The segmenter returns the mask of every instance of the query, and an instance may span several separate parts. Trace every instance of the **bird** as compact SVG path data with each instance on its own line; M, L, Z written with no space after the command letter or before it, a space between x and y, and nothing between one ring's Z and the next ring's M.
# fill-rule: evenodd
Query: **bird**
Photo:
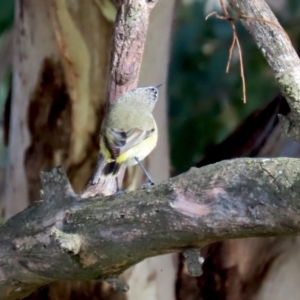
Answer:
M103 120L101 128L100 141L100 153L103 158L105 163L103 168L101 176L111 176L116 178L117 188L117 192L121 191L119 186L118 179L119 172L122 165L126 166L131 166L138 164L142 169L148 179L147 185L154 185L154 181L143 165L141 161L150 154L157 144L158 136L158 129L152 112L158 99L158 90L159 86L149 86L136 88L126 92L113 104L109 107L108 111Z

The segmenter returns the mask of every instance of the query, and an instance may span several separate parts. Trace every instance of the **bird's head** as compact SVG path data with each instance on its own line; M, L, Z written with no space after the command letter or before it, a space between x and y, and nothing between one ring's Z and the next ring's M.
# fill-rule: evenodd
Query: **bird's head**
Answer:
M131 90L123 94L117 101L119 103L123 102L129 105L146 109L152 112L156 103L158 99L158 89L160 86L155 87L153 86L149 86L147 87L141 87L134 89Z

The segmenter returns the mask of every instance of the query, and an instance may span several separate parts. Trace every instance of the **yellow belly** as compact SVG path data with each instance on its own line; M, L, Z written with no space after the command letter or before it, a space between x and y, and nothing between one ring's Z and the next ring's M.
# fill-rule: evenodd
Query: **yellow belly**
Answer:
M150 136L137 145L136 145L131 148L126 152L119 156L116 160L119 163L124 163L128 166L134 165L137 163L135 159L136 156L140 161L141 161L150 154L155 147L156 146L158 137L157 130L155 130Z
M134 146L116 158L116 162L120 164L123 163L128 166L134 165L137 163L135 159L136 156L140 161L142 160L151 153L151 152L155 147L156 146L158 137L157 128L155 128L155 131L147 138L138 144ZM101 137L100 143L100 147L101 151L105 158L106 162L110 162L115 160L111 158L111 155L108 149L106 149L103 139Z

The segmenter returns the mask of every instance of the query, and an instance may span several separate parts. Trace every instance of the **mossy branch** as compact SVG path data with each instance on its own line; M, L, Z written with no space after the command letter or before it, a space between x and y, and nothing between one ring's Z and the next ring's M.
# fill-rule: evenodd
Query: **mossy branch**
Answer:
M211 242L227 239L257 236L294 235L300 233L300 207L299 203L300 185L300 160L291 158L265 159L243 159L225 161L198 169L194 167L188 172L150 188L116 196L84 199L74 194L62 169L58 168L43 174L44 201L38 202L12 218L0 227L0 298L6 300L19 299L40 287L58 280L83 280L96 279L103 280L111 278L140 261L148 257L200 247Z

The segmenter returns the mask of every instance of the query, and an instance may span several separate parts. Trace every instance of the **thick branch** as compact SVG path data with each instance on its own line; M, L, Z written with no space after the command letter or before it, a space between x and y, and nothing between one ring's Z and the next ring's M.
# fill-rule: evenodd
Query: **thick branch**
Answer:
M280 117L285 133L290 137L300 142L300 130L299 126L300 122L300 95L299 91L300 81L300 61L296 52L288 36L277 20L269 7L264 0L229 0L231 7L237 12L240 17L241 21L253 37L256 43L273 70L281 91L286 98L291 108L292 112L291 116L287 117Z
M33 205L9 220L0 229L0 299L19 299L39 287L57 280L74 280L103 279L120 273L134 264L148 257L197 247L219 240L255 236L265 236L298 234L300 230L300 207L299 203L300 185L300 160L287 158L269 159L249 159L245 158L222 162L199 169L193 168L188 172L147 190L140 190L114 197L81 199L73 193L61 169L55 169L43 176L45 200ZM47 191L57 190L57 194L46 195Z

